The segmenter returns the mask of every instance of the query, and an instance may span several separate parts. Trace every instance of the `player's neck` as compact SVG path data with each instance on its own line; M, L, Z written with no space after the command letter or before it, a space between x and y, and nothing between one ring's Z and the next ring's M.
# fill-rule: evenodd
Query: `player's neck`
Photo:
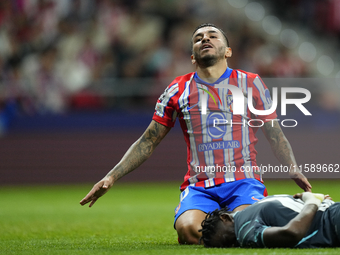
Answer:
M203 80L209 83L213 83L219 79L223 74L226 70L228 66L227 65L226 61L222 61L224 62L219 62L214 65L215 66L205 67L203 68L199 66L197 66L196 71L198 76Z

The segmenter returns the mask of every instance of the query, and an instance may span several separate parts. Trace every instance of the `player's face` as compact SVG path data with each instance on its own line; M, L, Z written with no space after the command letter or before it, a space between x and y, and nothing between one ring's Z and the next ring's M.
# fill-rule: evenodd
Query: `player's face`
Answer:
M223 60L227 57L231 57L231 48L227 47L225 39L221 32L217 28L213 27L204 27L197 30L193 36L192 40L193 42L193 52L192 59L193 63L197 63L199 65L204 67L208 67L214 65L218 60Z

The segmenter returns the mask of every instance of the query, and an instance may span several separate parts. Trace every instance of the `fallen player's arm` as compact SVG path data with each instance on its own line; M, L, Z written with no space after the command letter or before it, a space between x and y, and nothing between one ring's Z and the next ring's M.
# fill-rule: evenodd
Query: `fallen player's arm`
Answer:
M269 248L292 247L296 246L305 236L311 225L311 224L321 202L324 198L324 196L321 198L315 198L316 194L306 192L304 193L295 195L296 199L300 195L305 204L301 212L286 225L281 227L270 227L264 230L263 235L263 241L265 246Z

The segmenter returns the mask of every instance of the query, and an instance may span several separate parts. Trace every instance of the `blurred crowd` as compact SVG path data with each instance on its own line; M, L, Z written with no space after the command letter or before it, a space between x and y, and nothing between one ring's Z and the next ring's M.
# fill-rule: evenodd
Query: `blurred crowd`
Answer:
M263 77L301 77L313 75L309 67L295 54L289 49L267 38L265 34L253 30L246 19L241 19L233 10L228 1L178 0L26 0L0 1L0 110L17 108L24 114L60 113L77 108L104 108L111 104L107 100L113 100L112 94L108 99L92 91L100 91L103 86L112 86L123 79L152 78L154 89L161 85L160 92L167 84L157 82L193 71L190 59L191 52L190 41L193 30L198 25L205 22L215 23L227 33L234 54L229 63L230 67L258 73ZM316 1L290 1L274 1L276 2L298 2L303 3Z
M328 35L333 37L337 37L338 42L338 46L340 46L340 0L325 0L321 1L317 0L277 0L275 1L266 1L273 9L274 13L285 20L292 22L301 26L307 27L312 30L319 35Z

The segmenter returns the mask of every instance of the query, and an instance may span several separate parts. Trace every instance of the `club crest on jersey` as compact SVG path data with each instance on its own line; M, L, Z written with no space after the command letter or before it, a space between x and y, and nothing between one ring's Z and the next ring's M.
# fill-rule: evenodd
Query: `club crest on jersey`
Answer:
M227 94L226 98L227 102L227 109L231 112L233 112L233 95L231 94Z

